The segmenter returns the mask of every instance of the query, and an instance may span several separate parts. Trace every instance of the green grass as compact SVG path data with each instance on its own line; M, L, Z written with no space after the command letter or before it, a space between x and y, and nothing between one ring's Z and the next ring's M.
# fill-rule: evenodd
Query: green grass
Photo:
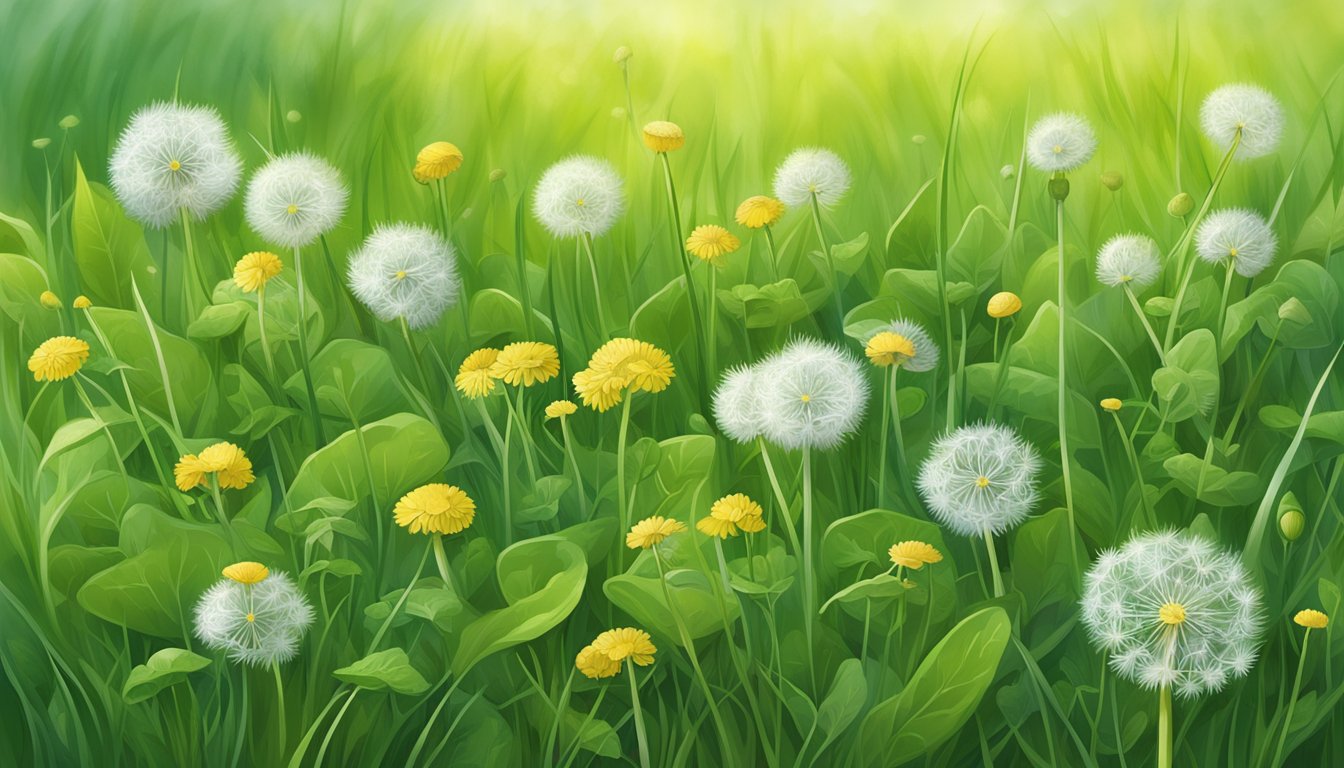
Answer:
M653 765L1153 765L1159 696L1113 675L1077 621L1082 562L1154 525L1190 529L1243 554L1264 594L1267 629L1253 671L1214 695L1174 703L1176 765L1270 765L1281 739L1285 764L1336 763L1344 752L1337 631L1312 632L1303 667L1299 608L1338 614L1344 570L1344 392L1335 357L1344 336L1344 139L1338 14L1329 2L1116 8L1053 14L1033 3L997 11L971 3L894 10L797 3L588 4L268 3L11 3L3 3L0 145L0 446L0 749L15 765L316 764L611 765L640 763L629 673L595 682L573 672L575 655L603 629L636 625L653 633L655 664L634 670ZM304 256L310 342L325 444L317 440L299 366L292 263L267 293L267 330L279 375L268 380L250 301L223 284L204 318L191 317L178 283L186 260L181 228L141 229L107 194L107 158L132 112L173 96L219 109L251 173L273 152L304 148L332 161L353 191L343 224ZM817 562L796 558L759 451L723 439L700 401L726 368L763 357L794 335L825 336L861 356L861 344L836 329L831 284L808 211L790 211L774 232L786 285L774 287L764 238L732 223L739 201L768 191L774 166L795 146L831 147L853 168L853 191L824 217L850 331L901 313L925 325L945 349L937 371L898 377L904 460L878 466L881 414L874 399L861 431L838 450L812 456ZM1201 393L1157 389L1158 358L1126 298L1092 278L1095 249L1115 232L1145 232L1171 252L1186 226L1165 208L1179 190L1202 202L1222 156L1198 132L1199 101L1218 84L1255 81L1281 99L1289 119L1277 153L1231 167L1212 204L1272 213L1280 254L1255 280L1234 279L1222 361L1193 341L1167 364L1202 375ZM695 530L669 538L658 561L623 548L616 478L621 409L569 418L572 461L542 411L602 341L583 252L546 234L529 212L531 187L551 163L577 152L608 158L625 178L629 211L594 245L607 324L670 352L678 373L668 391L633 398L625 470L634 521L658 513L692 524L722 495L744 492L764 506L768 532L723 543L733 582L725 592L716 548ZM397 325L376 322L344 289L345 260L379 221L437 222L432 195L409 175L417 149L435 139L456 142L467 160L445 183L468 302L415 336L427 384ZM1037 514L996 542L1007 594L992 599L984 543L938 529L922 506L912 478L948 422L996 418L1018 429L1045 459ZM246 558L295 575L318 615L296 658L278 669L239 667L191 634L192 607L226 564ZM1068 416L1075 526L1068 525L1059 457L1055 210L1043 176L1019 164L1025 127L1059 109L1085 114L1099 130L1097 157L1074 174L1066 214ZM523 403L543 480L532 484L516 424L506 470L475 406L453 394L449 375L473 349L535 338L560 347L563 376L529 390ZM704 222L730 226L744 242L718 273L716 370L701 369L660 167L632 127L668 118L685 128L686 147L670 155L684 231ZM479 505L473 527L445 541L451 589L421 538L393 525L394 500L426 481L459 484ZM947 557L915 573L905 595L831 605L805 633L803 577L817 579L819 602L887 569L886 548L900 539L925 539ZM258 481L223 497L233 524L218 524L210 494L172 488L172 463L218 439L239 443L253 460ZM211 285L225 281L237 257L268 245L246 226L238 199L193 230L197 269ZM97 409L94 420L69 382L41 387L24 366L36 345L57 334L80 335L94 348L80 379ZM1217 326L1222 273L1199 265L1176 337ZM128 688L134 670L167 648L189 649L208 663ZM802 454L769 448L785 506L802 509ZM1009 364L997 364L987 298L1001 289L1019 293L1025 307L997 330ZM1282 495L1299 500L1305 531L1290 543L1277 530ZM180 429L174 426L144 316L158 326ZM383 665L355 686L345 669L378 651ZM666 604L670 592L695 646L690 656ZM1175 295L1174 268L1139 303ZM502 433L509 410L496 395L485 412ZM612 51L627 44L629 93ZM1096 406L1106 396L1126 401L1116 419ZM1288 297L1303 304L1297 320L1278 319ZM707 264L692 270L706 310ZM80 292L95 298L91 313L68 308ZM39 306L46 288L64 300L58 312ZM1117 192L1100 183L1106 170L1124 176ZM1194 496L1213 430L1202 496ZM1169 319L1150 312L1160 339Z

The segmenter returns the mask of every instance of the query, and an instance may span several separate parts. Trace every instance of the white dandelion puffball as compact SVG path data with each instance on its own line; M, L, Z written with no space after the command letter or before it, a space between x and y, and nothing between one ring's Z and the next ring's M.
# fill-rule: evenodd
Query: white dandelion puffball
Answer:
M914 345L914 356L901 363L901 368L913 372L924 372L932 370L937 367L940 357L940 349L927 331L919 324L904 318L899 318L886 326L881 328L877 332L890 332L902 336Z
M1160 257L1158 245L1152 238L1134 234L1115 235L1102 246L1097 256L1096 277L1104 286L1115 287L1128 284L1137 292L1154 283L1160 274Z
M1276 149L1282 136L1285 120L1283 110L1277 99L1264 89L1251 84L1230 84L1219 87L1208 95L1201 106L1200 119L1202 130L1210 140L1224 152L1228 151L1240 131L1240 140L1235 157L1245 160L1267 155Z
M1143 534L1127 542L1121 549L1103 552L1085 576L1081 606L1082 620L1096 646L1109 653L1111 665L1119 676L1152 690L1169 685L1179 696L1190 697L1218 691L1230 678L1245 676L1254 663L1263 622L1261 595L1238 557L1191 533L1169 531Z
M1204 261L1215 264L1229 260L1238 274L1248 278L1256 276L1273 261L1277 245L1276 237L1265 218L1255 211L1241 208L1219 210L1209 214L1200 225L1196 233L1195 246L1198 256Z
M163 227L177 220L184 210L200 221L226 204L238 188L242 163L219 115L213 108L161 102L143 108L136 112L119 138L109 163L111 185L119 201L131 217L153 227Z
M721 381L713 396L713 412L720 429L730 438L740 443L748 443L760 436L763 430L757 369L752 366L740 366L728 370Z
M455 304L459 295L460 283L456 267L456 254L452 245L431 229L421 226L399 223L377 226L349 261L347 279L352 293L382 321L389 322L403 317L410 328L422 328L435 324L445 310Z
M844 161L832 151L822 148L799 148L789 154L776 169L774 180L775 196L790 207L810 206L813 194L822 207L829 207L838 203L849 190L851 183L851 173Z
M272 573L262 581L249 585L227 579L221 580L204 593L195 609L195 634L211 649L226 651L232 660L247 664L261 666L287 661L297 653L300 641L313 619L313 609L285 573Z
M840 348L818 340L802 338L793 340L779 352L760 363L756 370L756 384L758 388L762 431L765 438L786 449L812 448L827 449L837 446L858 427L865 409L869 393L864 369L858 360Z
M1057 113L1039 119L1028 134L1026 141L1027 160L1038 170L1048 173L1060 173L1075 170L1090 160L1097 147L1097 138L1089 122L1080 115L1068 113Z
M298 152L274 157L254 174L249 182L245 198L245 216L251 228L270 242L289 248L300 248L312 243L339 223L346 209L348 191L338 171L324 160L308 153Z
M537 219L553 236L562 238L575 237L585 234L596 237L607 232L624 211L625 201L622 179L610 163L597 157L578 155L561 161L548 168L539 181L534 192L533 211Z
M1008 427L989 423L961 427L937 440L920 470L917 484L934 518L941 524L964 536L1000 534L1023 522L1037 502L1036 475L1040 466L1040 459L1036 449Z

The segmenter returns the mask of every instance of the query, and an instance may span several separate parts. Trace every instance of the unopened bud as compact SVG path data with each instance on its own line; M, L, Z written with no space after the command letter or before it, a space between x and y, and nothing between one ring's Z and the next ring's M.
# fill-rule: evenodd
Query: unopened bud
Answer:
M1122 174L1116 171L1107 171L1102 174L1100 178L1102 184L1111 191L1117 191L1123 186L1124 178Z
M1172 217L1181 218L1189 214L1194 209L1194 200L1187 192L1181 192L1172 198L1167 205L1167 211Z
M631 49L627 46L620 46L615 51L613 55L613 63L622 64L628 60L633 54Z
M1070 191L1069 179L1059 176L1050 179L1048 186L1049 196L1057 202L1062 202L1066 200Z
M1278 318L1283 321L1289 321L1302 326L1310 325L1312 321L1312 315L1305 305L1295 297L1290 297L1281 304L1278 309Z

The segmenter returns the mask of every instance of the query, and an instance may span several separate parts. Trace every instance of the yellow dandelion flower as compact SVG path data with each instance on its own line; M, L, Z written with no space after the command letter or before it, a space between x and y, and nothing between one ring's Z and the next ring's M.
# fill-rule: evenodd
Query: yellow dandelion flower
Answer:
M92 307L92 302L87 296L80 294L72 303L72 307L76 309L87 309Z
M783 215L785 211L785 205L780 201L772 197L757 195L748 198L741 203L736 210L735 217L738 224L751 229L758 229L775 224Z
M622 400L624 390L658 393L664 390L675 375L675 369L667 353L646 342L619 337L608 342L598 349L590 359L587 369L576 374L573 380L576 390L585 404L599 411L607 410Z
M913 341L902 335L888 331L883 331L873 336L866 345L865 353L872 363L878 366L884 366L900 365L915 356L916 351Z
M426 146L418 153L412 173L417 182L426 183L442 179L460 168L463 161L463 155L460 149L452 143L440 141L432 143Z
M264 251L259 251L246 254L235 265L233 276L234 282L242 291L250 293L262 289L268 281L279 274L282 270L283 265L281 260L275 253Z
M414 533L424 533L451 534L460 532L472 524L475 514L476 504L460 487L439 483L433 483L421 486L406 494L396 503L394 514L396 523Z
M179 459L174 468L175 482L177 487L184 492L204 484L206 476L211 470L209 465L194 454L185 454Z
M42 306L48 309L58 309L62 306L62 302L58 296L53 292L49 290L44 290L39 297L39 301Z
M78 372L89 356L90 348L86 342L78 338L67 336L58 336L47 340L37 347L30 357L28 363L28 368L33 374L36 381L57 381L66 379Z
M215 472L220 488L244 489L255 480L252 464L241 448L231 442L219 442L208 447L199 454L199 460L209 467L208 471Z
M1311 609L1307 609L1298 612L1294 617L1293 621L1300 626L1311 629L1324 629L1328 623L1328 616L1323 612Z
M634 549L645 549L660 543L669 536L686 531L686 526L679 521L658 516L652 516L635 524L627 535L626 542L628 547Z
M1119 398L1104 398L1099 403L1101 408L1109 412L1115 412L1121 410L1123 403Z
M643 141L651 150L657 153L663 153L673 151L682 147L685 142L684 132L677 124L667 121L654 121L645 125L642 132Z
M621 664L605 653L597 650L593 645L587 645L576 656L575 662L576 668L583 674L592 679L608 678L616 675L620 670Z
M725 228L717 225L702 225L695 228L687 239L686 244L687 251L697 258L718 265L723 257L738 250L741 244L740 240Z
M455 381L455 387L469 398L478 398L490 394L496 385L491 373L492 367L501 351L491 348L481 348L468 355L459 368Z
M577 411L577 405L571 401L567 400L556 400L545 407L545 417L548 419L562 418L572 414Z
M764 529L763 512L760 505L745 495L738 493L723 497L712 505L709 516L698 520L696 524L697 529L708 535L723 538L735 536L740 532L753 533Z
M920 569L926 564L931 564L939 562L943 559L942 553L931 545L921 541L903 541L891 546L888 552L889 557L893 564L916 570Z
M1001 319L1010 317L1022 309L1022 301L1014 292L1004 291L991 296L987 305L987 312L990 318Z
M259 583L269 577L269 569L261 563L249 561L242 561L223 568L222 575L238 583L250 585Z
M499 352L490 368L490 375L511 385L527 387L537 383L542 383L554 377L559 371L559 360L556 348L549 344L538 342L516 342L506 346Z
M610 372L596 371L590 368L577 372L572 379L576 391L584 404L599 412L604 412L622 402L626 381Z
M628 627L608 630L600 634L590 645L596 652L604 654L617 663L629 659L639 666L652 665L657 648L651 643L651 637L646 631Z

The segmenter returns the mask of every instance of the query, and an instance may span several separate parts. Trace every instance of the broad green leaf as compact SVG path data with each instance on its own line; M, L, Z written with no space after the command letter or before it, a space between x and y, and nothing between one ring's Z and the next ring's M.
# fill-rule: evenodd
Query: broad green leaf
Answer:
M1000 264L1006 239L1005 227L985 206L979 205L972 210L964 222L960 231L947 251L947 279L972 285L979 291L989 286L1000 275Z
M401 694L414 696L424 693L430 686L423 676L412 666L406 652L399 648L390 648L366 656L353 664L337 669L332 673L336 678L364 689L376 691L389 690Z
M887 573L881 573L875 576L858 581L841 589L829 598L823 605L819 612L824 613L831 604L837 602L848 604L871 600L881 600L904 596L907 591L914 587L914 583Z
M1153 373L1152 382L1167 421L1177 422L1186 420L1208 409L1217 395L1220 380L1213 333L1201 327L1185 335L1167 354L1166 365Z
M397 367L387 350L366 342L352 339L335 339L312 358L310 365L319 408L324 415L349 423L353 421L364 424L410 408L411 403L397 376ZM301 373L291 378L286 384L287 393L298 402L306 402L306 393Z
M71 215L72 248L80 274L80 286L96 306L133 308L132 279L138 282L146 302L152 303L157 297L157 283L154 266L140 225L125 215L110 191L101 185L88 182L81 163L76 160L74 199Z
M803 297L796 280L789 278L762 286L744 284L735 286L728 290L717 291L717 298L724 308L726 315L741 321L748 328L771 328L782 327L807 317L811 310Z
M190 338L201 339L209 339L220 338L231 335L241 327L253 310L247 304L240 302L208 305L190 324L187 329L187 334Z
M868 694L868 688L861 661L857 659L846 659L839 667L826 695L817 709L816 718L817 727L826 737L815 752L819 756L826 748L841 736L862 710Z
M573 481L562 475L552 475L539 478L528 493L520 500L514 514L514 521L520 523L530 523L550 520L556 517L562 496L570 487Z
M1202 457L1186 453L1166 459L1162 465L1185 495L1194 497L1199 488L1198 499L1213 506L1223 507L1251 505L1260 499L1262 491L1260 478L1254 473L1243 471L1228 472L1210 461L1206 466Z
M129 704L135 704L153 697L162 690L185 681L190 673L203 669L211 663L209 659L182 648L167 648L158 651L151 656L145 664L135 666L129 674L122 691L123 699Z
M95 306L88 311L112 346L111 354L133 368L123 371L140 406L167 420L168 411L158 359L149 333L139 312ZM215 380L205 356L193 342L157 328L157 337L161 347L175 406L185 429L190 433L190 425L200 416L207 416L214 411Z
M25 257L9 253L0 253L0 310L18 326L23 327L29 339L45 339L58 333L59 325L59 316L41 305L38 298L49 286L46 274L37 262Z

